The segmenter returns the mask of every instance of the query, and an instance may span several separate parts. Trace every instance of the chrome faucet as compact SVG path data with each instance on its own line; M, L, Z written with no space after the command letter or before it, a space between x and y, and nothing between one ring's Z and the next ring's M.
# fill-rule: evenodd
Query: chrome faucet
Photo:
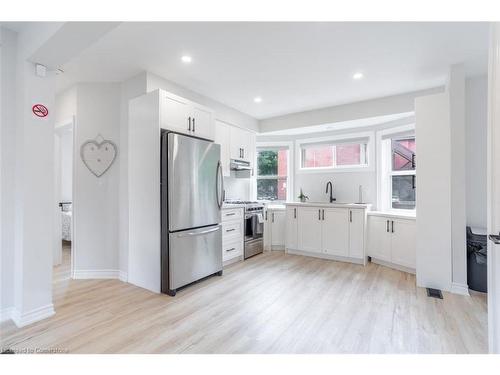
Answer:
M329 197L329 199L330 203L331 203L337 200L333 196L333 185L331 181L328 181L326 185L326 193L330 192ZM330 190L329 188L330 186Z

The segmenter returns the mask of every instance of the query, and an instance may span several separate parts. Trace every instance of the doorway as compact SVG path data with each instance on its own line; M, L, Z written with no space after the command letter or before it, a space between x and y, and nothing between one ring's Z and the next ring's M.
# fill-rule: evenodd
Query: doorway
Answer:
M55 126L54 137L54 175L55 179L54 184L54 218L55 224L53 255L53 281L55 287L57 283L66 282L71 278L73 266L74 248L74 221L73 192L74 150L74 118L69 120ZM53 288L54 291L59 288Z

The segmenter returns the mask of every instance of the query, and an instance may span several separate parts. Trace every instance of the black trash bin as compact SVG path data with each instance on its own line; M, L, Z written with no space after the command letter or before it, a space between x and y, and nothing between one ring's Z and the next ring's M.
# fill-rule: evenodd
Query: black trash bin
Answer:
M467 281L470 289L481 292L487 292L487 236L473 233L470 227L467 227Z

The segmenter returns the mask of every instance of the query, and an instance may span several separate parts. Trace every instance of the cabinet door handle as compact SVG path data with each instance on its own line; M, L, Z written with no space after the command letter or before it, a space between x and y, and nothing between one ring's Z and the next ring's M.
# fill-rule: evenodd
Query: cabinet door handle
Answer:
M318 220L321 220L321 209L319 209L318 212Z
M226 232L230 232L235 231L235 228L231 228L233 229L227 229Z
M228 252L236 250L236 248L232 247L234 248L226 249L226 252Z
M191 117L188 117L188 131L191 131Z
M324 209L322 209L322 220L324 221L325 218Z
M389 220L386 220L386 231L389 232Z
M265 219L267 222L268 218L268 213L266 210L265 215Z
M349 211L350 216L350 220L349 218L350 222L352 222L352 210Z
M391 221L391 232L394 233L394 221Z
M275 216L274 215L274 211L272 214L272 223L274 223Z
M296 208L294 208L294 218L295 220L297 216L296 215Z
M245 158L245 150L246 149L242 148L242 158Z
M237 213L232 212L234 213L228 213L224 215L226 216L233 216Z
M195 132L195 118L193 117L192 127L192 131Z

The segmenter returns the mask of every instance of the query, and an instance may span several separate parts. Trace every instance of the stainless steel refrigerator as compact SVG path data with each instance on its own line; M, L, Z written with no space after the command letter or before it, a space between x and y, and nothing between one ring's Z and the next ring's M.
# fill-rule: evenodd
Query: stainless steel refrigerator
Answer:
M214 274L222 275L222 244L221 209L223 201L223 180L220 159L220 145L207 140L162 130L161 139L161 254L161 291L174 297L177 289Z

